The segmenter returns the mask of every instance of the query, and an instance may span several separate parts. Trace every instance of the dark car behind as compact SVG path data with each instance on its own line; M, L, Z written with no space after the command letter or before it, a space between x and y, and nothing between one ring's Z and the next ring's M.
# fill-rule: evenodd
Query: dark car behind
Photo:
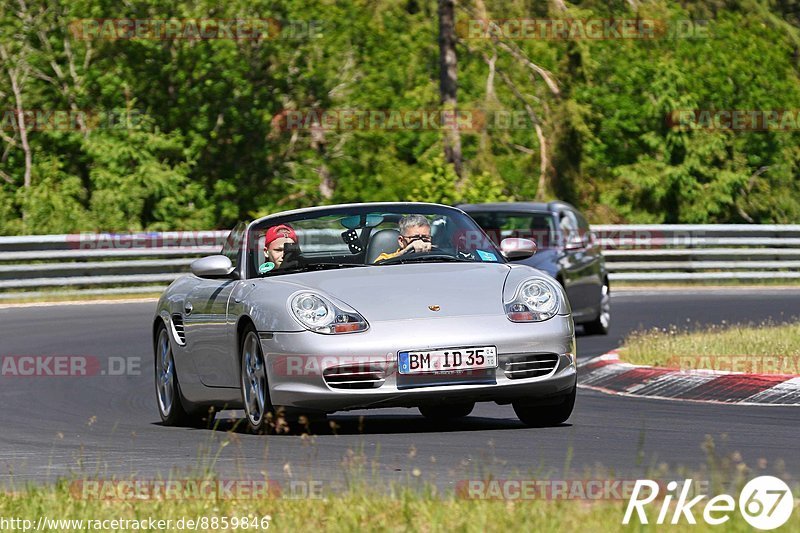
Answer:
M594 234L585 218L576 208L566 202L555 201L546 203L528 202L505 203L463 204L456 206L469 214L496 244L508 237L528 238L536 242L538 250L533 257L519 261L548 273L559 281L566 290L573 312L575 323L582 324L587 333L607 334L610 322L610 287L605 262Z

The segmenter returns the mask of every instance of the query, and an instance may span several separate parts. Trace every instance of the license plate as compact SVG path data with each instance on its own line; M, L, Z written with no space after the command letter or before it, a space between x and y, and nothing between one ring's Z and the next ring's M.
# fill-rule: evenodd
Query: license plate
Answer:
M494 368L498 366L497 359L496 346L482 347L458 348L449 349L420 351L404 351L398 353L398 366L400 374L415 374L437 372L447 372L478 369Z

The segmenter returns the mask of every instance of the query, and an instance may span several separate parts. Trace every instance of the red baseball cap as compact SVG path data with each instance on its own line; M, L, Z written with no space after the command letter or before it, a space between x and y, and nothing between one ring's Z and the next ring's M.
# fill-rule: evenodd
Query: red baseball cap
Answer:
M268 229L265 234L265 242L264 244L265 248L269 246L271 242L272 242L279 238L287 238L297 242L297 236L294 230L289 225L278 225Z

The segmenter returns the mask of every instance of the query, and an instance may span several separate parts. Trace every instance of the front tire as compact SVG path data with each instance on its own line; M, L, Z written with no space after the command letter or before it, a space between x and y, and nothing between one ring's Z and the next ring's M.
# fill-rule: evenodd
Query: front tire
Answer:
M251 325L245 329L240 348L240 367L242 400L248 427L251 432L259 434L266 433L274 419L274 412L269 393L266 365L257 332Z
M531 427L542 427L557 426L568 420L572 413L576 397L576 392L577 388L573 387L572 391L563 396L563 401L556 403L556 405L546 405L526 404L518 402L513 402L513 408L518 417L522 422Z
M591 322L585 324L584 327L585 332L589 334L594 334L607 335L610 328L611 313L610 292L609 284L607 280L604 280L601 290L600 306L598 317Z
M163 425L168 426L193 427L209 427L213 422L215 415L214 411L203 412L187 409L188 402L184 399L181 392L168 332L166 325L162 322L159 326L155 337L154 356L156 399L159 412Z
M450 405L420 406L419 409L420 413L427 419L438 421L443 421L458 418L462 418L467 416L471 413L475 406L474 401L473 403Z

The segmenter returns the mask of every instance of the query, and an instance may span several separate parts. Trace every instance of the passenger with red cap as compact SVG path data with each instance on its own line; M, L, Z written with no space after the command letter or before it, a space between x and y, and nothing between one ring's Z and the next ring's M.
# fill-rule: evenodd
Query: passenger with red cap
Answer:
M280 268L284 258L284 245L298 242L297 236L294 230L291 226L284 224L269 228L265 233L265 238L264 242L266 262L259 267L260 273L265 273L276 268Z

